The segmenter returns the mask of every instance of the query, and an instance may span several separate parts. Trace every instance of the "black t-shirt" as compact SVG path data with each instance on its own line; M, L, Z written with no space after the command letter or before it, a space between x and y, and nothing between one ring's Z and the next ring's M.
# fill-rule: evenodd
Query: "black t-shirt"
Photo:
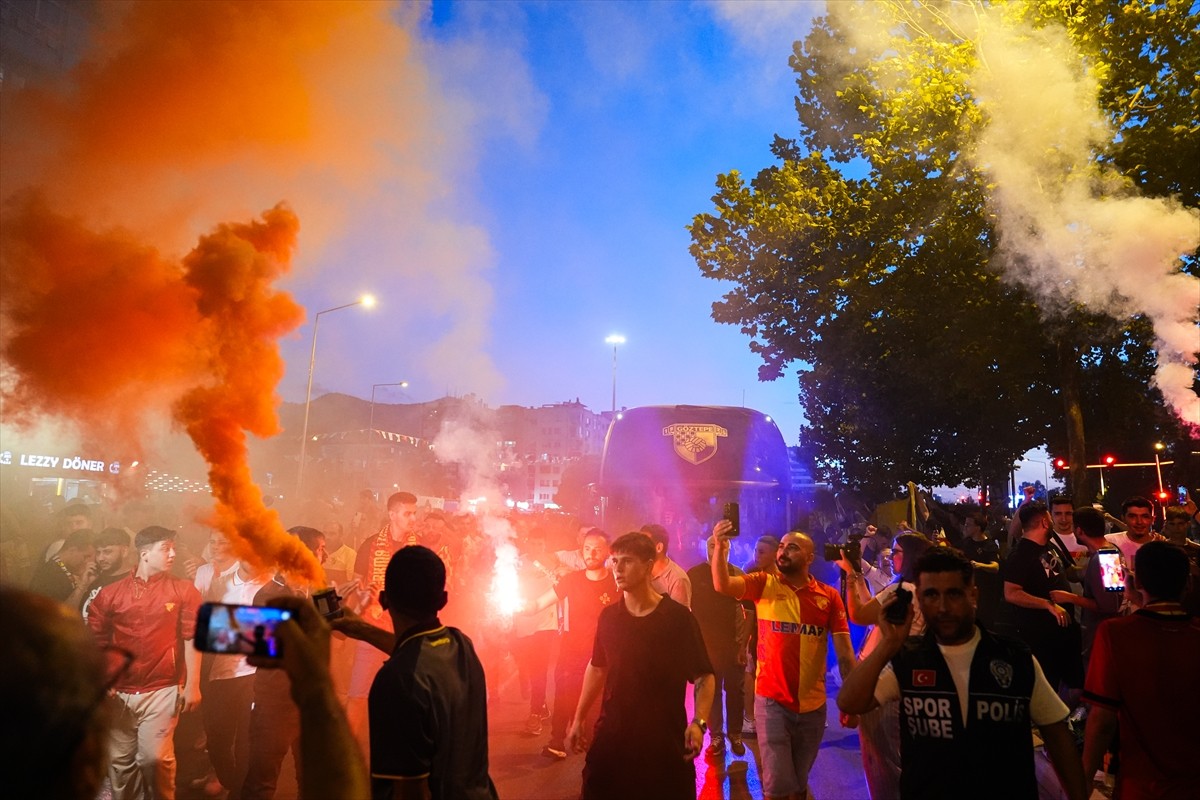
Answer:
M592 649L598 620L603 609L621 598L621 593L617 588L611 572L605 571L605 577L598 581L591 581L585 570L565 574L554 587L557 597L566 602L561 649L573 652L587 652Z
M740 601L714 590L710 563L704 562L688 570L688 576L692 584L692 612L700 626L703 639L710 659L714 662L724 662L737 657L736 640L740 622L744 619L744 612ZM729 565L730 575L743 575L742 571L736 567Z
M623 602L616 603L601 612L591 661L593 665L606 670L602 707L595 738L597 744L619 745L619 751L654 763L659 760L684 760L683 736L686 726L685 695L687 684L712 671L697 621L687 608L664 595L656 610L643 617L632 616Z
M1051 590L1069 591L1069 587L1057 549L1049 545L1040 545L1026 537L1020 540L1002 569L1004 581L1019 585L1025 592L1033 596L1049 600ZM1023 636L1038 633L1053 634L1059 625L1046 609L1032 609L1012 604L1016 621ZM1070 615L1074 607L1070 605L1065 607Z
M966 537L962 542L961 549L968 559L980 563L1000 563L1000 553L999 546L995 539L989 537L981 541Z
M75 584L70 574L57 558L52 559L39 565L32 578L29 586L30 590L48 596L57 601L62 602L66 601L75 588Z
M375 676L368 699L372 793L375 800L392 800L395 779L427 777L432 800L496 800L496 790L488 774L487 705L485 674L470 639L459 630L436 623L419 626L400 635L392 655Z

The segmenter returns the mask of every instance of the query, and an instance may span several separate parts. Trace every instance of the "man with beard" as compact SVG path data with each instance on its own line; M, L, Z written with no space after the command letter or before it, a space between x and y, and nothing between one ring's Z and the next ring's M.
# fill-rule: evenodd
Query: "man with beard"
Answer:
M89 606L102 588L127 575L131 568L126 562L130 546L130 534L122 528L105 528L94 538L96 575L92 581L82 605L81 611L85 622L88 615Z
M565 743L578 753L587 749L581 800L681 800L696 797L694 758L700 753L706 728L706 719L713 697L714 678L698 624L687 608L652 587L652 573L656 556L655 542L646 533L636 532L621 536L612 544L612 568L617 587L623 592L622 601L608 606L601 612L579 702ZM584 729L589 710L603 692L603 700L593 742L588 750ZM686 723L685 694L689 681L696 686L695 717Z
M816 580L809 572L816 554L812 540L800 531L785 534L775 556L778 575L762 572L730 577L727 567L732 523L723 519L714 527L714 556L711 562L711 575L715 590L739 599L754 600L760 634L755 703L758 738L762 757L765 795L769 799L805 800L808 796L807 780L823 735L826 717L825 669L828 640L832 638L841 674L844 678L854 666L854 656L844 604L836 589Z
M378 601L383 588L387 566L393 554L404 547L416 544L415 527L417 516L417 497L404 491L392 494L387 501L387 523L375 534L367 537L359 549L354 566L354 577L359 581L358 592L351 599L350 606L369 623L390 630L391 620ZM352 730L366 751L368 738L367 699L371 684L385 660L385 653L362 641L355 644L345 710Z
M900 797L936 800L969 796L987 798L1037 797L1038 791L1029 724L1037 725L1065 793L1073 800L1087 797L1083 771L1066 722L1068 710L1043 676L1037 661L1020 642L986 632L974 623L977 595L971 562L954 548L931 548L918 560L916 600L927 625L924 637L909 637L915 609L908 607L903 624L891 623L885 611L896 603L896 596L889 597L879 618L880 642L846 678L836 700L843 713L862 714L883 703L900 699L901 747Z
M1048 538L1053 523L1044 503L1034 501L1020 507L1018 514L1022 529L1022 537L1006 562L1002 571L1004 599L1012 606L1019 636L1036 656L1051 686L1057 691L1062 683L1075 693L1082 688L1082 634L1072 612L1063 606L1081 604L1081 598L1069 590L1062 551Z
M591 656L597 624L601 611L618 599L619 593L612 574L604 566L610 552L607 535L598 529L592 529L584 536L583 549L584 569L566 574L526 612L532 614L544 609L557 600L563 604L563 623L554 683L555 687L550 739L542 751L543 756L554 759L566 759L565 735L578 701L586 668Z

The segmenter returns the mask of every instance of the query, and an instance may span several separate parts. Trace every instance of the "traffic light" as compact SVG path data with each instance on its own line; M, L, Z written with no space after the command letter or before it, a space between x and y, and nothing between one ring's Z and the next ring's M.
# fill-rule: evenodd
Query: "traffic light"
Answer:
M1113 466L1117 460L1115 456L1111 455L1105 455L1102 460L1105 466Z
M1063 470L1067 469L1068 465L1066 459L1060 457L1055 459L1053 463L1055 470Z
M1161 490L1156 493L1156 496L1160 503L1165 505L1170 497L1170 493L1164 490Z

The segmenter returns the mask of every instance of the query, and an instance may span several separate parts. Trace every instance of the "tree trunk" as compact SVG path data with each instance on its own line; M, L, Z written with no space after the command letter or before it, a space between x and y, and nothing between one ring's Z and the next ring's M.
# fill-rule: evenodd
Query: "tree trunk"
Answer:
M1081 374L1078 355L1073 344L1061 336L1056 344L1067 435L1069 476L1067 488L1076 506L1091 503L1092 493L1087 468L1084 426L1081 398Z

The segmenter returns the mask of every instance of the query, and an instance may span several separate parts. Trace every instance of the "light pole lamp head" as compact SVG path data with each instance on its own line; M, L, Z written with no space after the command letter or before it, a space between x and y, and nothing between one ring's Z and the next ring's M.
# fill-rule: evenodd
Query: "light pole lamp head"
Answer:
M617 334L613 334L606 337L605 342L614 346L626 343L626 339L623 335Z
M377 301L374 295L370 294L363 294L358 302L364 307L369 309L374 307Z

